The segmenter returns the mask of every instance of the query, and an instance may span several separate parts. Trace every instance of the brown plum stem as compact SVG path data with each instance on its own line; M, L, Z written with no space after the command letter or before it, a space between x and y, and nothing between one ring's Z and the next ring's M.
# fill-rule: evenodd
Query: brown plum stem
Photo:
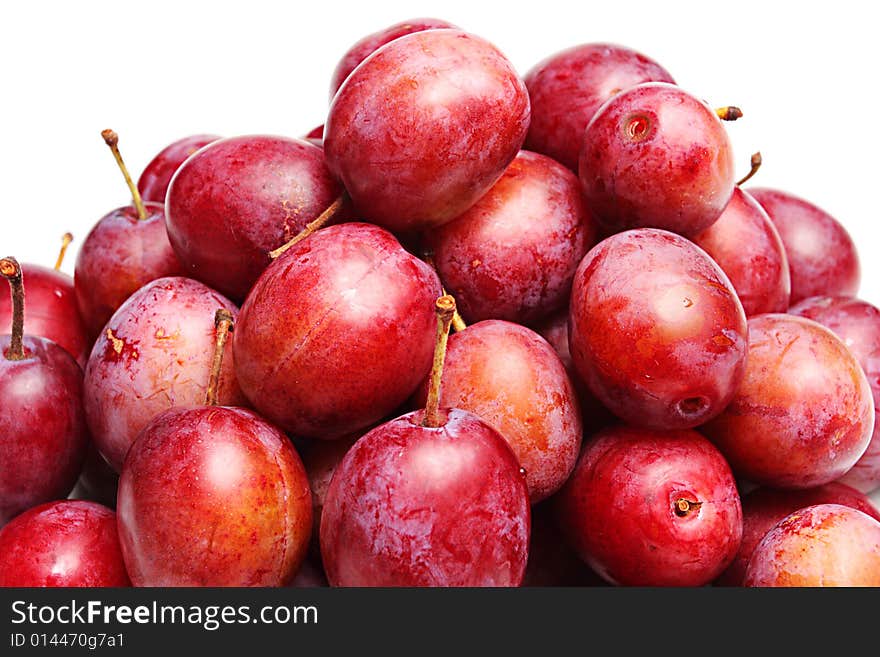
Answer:
M337 199L315 219L311 222L307 224L303 230L286 243L274 250L269 252L269 257L274 260L286 251L324 226L334 215L338 213L346 201L347 197L347 193L343 192Z
M453 315L451 326L456 333L464 330L468 327L456 308ZM434 258L432 253L426 252L423 257L423 261L436 271L437 271ZM443 295L447 297L448 293L444 286L440 286Z
M24 291L21 267L15 258L11 257L0 259L0 273L8 280L11 291L13 309L10 345L6 355L7 360L16 361L23 360L25 356L23 345L24 301Z
M736 183L737 186L741 186L753 177L759 170L762 164L762 156L760 152L755 152L751 157L750 170L746 176L745 176Z
M69 231L62 236L62 245L58 254L54 268L57 271L59 271L63 262L66 252L70 244L73 240L73 236Z
M224 308L216 310L215 317L215 345L205 403L208 406L216 406L217 402L224 350L229 335L233 330L234 319L232 313Z
M437 318L437 338L430 377L425 413L422 423L423 427L435 428L441 426L442 422L439 411L441 382L450 327L455 310L455 299L447 294L437 299L435 306L435 311Z
M118 149L118 135L112 130L106 128L101 134L105 142L111 150L118 165L123 174L126 183L131 193L133 202L140 220L147 219L147 214L140 193L133 181Z
M724 121L735 121L743 116L743 113L741 109L735 106L725 106L727 107L716 108L716 113L719 118Z
M675 514L679 517L685 517L692 511L697 511L702 504L702 502L691 500L684 498L680 498L675 502L674 509Z

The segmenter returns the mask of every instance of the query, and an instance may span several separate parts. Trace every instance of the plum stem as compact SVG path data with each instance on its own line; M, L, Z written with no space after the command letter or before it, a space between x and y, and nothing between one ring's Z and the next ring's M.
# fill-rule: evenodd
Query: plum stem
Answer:
M692 511L698 510L702 504L702 502L686 499L688 498L679 498L674 505L674 512L679 517L685 517Z
M466 324L456 309L453 315L451 323L452 328L456 332L461 332L467 328Z
M215 312L215 345L206 396L205 405L210 406L216 406L218 401L218 394L224 350L229 334L233 331L234 319L232 313L223 307Z
M435 428L442 425L439 409L441 383L450 327L455 311L455 299L449 295L443 295L435 302L435 311L437 318L437 338L430 375L428 392L425 413L422 423L423 427Z
M724 121L735 121L743 116L743 112L739 107L733 106L726 106L715 109L715 112L720 119Z
M346 201L348 193L344 192L315 219L307 224L303 230L286 243L274 250L269 252L269 257L274 260L286 251L321 228L334 216L338 213Z
M468 327L456 308L454 312L451 324L452 329L457 333L462 331ZM436 273L437 271L433 253L429 252L425 252L423 256L423 261L431 267ZM448 293L441 282L441 290L443 295L447 297Z
M762 164L762 156L760 152L756 152L751 156L750 167L750 172L736 183L737 186L741 186L753 177L759 170Z
M70 244L73 240L73 236L70 232L66 232L62 237L62 244L58 255L56 261L54 268L57 271L59 271L63 262L66 252Z
M6 353L6 359L12 361L18 361L26 359L23 347L24 301L24 291L21 268L17 260L12 257L0 258L0 273L8 280L11 291L13 309L12 316L12 325L10 345Z
M113 154L118 166L123 174L125 181L131 193L133 202L140 220L147 219L147 214L140 193L133 181L118 149L118 134L112 130L106 128L101 134L105 142Z

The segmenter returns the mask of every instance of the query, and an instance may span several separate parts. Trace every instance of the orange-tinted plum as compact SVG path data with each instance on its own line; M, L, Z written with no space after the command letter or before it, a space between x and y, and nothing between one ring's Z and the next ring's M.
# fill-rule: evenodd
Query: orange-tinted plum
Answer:
M361 223L347 223L322 229L281 254L262 275L245 301L234 335L235 369L242 389L259 413L292 434L315 438L337 438L366 427L386 416L408 398L429 371L435 331L433 305L442 290L434 269L405 251L393 235L378 227Z
M40 503L66 496L73 487L81 468L87 443L87 433L82 403L83 396L82 371L69 353L50 340L38 337L23 336L24 290L20 265L12 258L3 258L0 262L0 274L10 282L13 309L10 335L0 335L0 459L0 527L21 512Z
M83 501L55 501L33 508L18 516L0 530L0 587L122 587L131 585L123 562L117 533L116 516L111 510L99 504Z
M568 300L573 275L583 257L596 241L596 226L583 201L576 176L556 162L539 154L521 151L498 182L465 213L433 232L428 240L440 278L457 300L459 311L467 322L476 322L486 319L501 319L523 323L535 321L564 306Z
M873 431L874 413L871 389L861 367L842 341L829 330L811 320L784 314L765 314L749 319L749 353L744 380L725 411L701 429L723 452L737 476L768 486L782 488L808 488L834 481L846 473L865 452Z
M416 32L433 29L454 29L455 26L443 20L431 18L416 18L395 24L364 37L352 46L342 57L332 75L330 91L331 102L336 93L351 73L360 63L374 52L386 44L403 36Z
M469 411L491 425L505 438L524 469L531 501L536 503L557 491L571 474L577 460L581 444L582 428L575 392L562 362L549 344L532 330L506 321L488 320L474 324L450 337L442 382L440 400L441 406ZM420 392L419 401L424 403L427 393L427 382Z
M768 488L757 488L742 498L743 521L743 537L735 560L716 581L717 585L732 586L741 586L744 580L749 561L755 549L767 533L782 520L799 509L819 504L837 504L856 509L880 521L880 511L874 507L869 498L855 489L838 482L834 482L819 487L802 490L780 490Z
M121 546L127 569L134 586L284 586L292 580L305 556L312 524L312 508L306 473L292 444L280 431L246 409L205 405L197 408L175 408L160 414L143 430L129 452L120 479L117 511Z
M744 373L748 332L743 308L726 276L714 261L685 238L657 229L638 229L613 236L598 244L584 259L575 275L570 310L570 351L577 372L604 406L631 424L661 429L695 428L721 412L731 400Z
M329 168L341 179L362 218L392 230L407 232L440 225L463 213L499 179L522 146L530 119L528 92L509 61L496 48L483 39L457 30L437 29L413 33L386 44L353 71L334 98L325 127L324 148Z
M93 440L102 454L116 470L120 472L126 454L136 436L153 417L170 407L197 404L204 400L214 343L214 313L219 306L236 313L236 308L228 299L197 281L180 277L168 277L153 281L133 294L113 315L95 344L86 369L84 401L86 416ZM220 403L232 405L243 400L236 381L231 356L225 362L220 388Z
M519 586L527 561L530 518L528 492L516 458L501 435L478 417L461 410L444 410L438 427L423 426L425 411L416 411L379 426L362 437L346 455L332 477L322 516L320 543L327 576L332 586Z
M871 492L880 486L880 390L880 310L868 303L851 297L811 297L790 308L789 312L818 322L839 336L858 361L865 373L872 392L875 412L874 430L868 448L852 469L843 477L843 481L864 492Z
M730 199L734 189L734 164L730 141L716 113L703 102L677 87L666 83L646 83L626 90L609 100L594 116L583 135L578 169L587 205L609 232L644 227L660 228L687 235L699 234L717 220Z
M198 134L180 139L172 143L160 151L146 166L138 180L137 185L140 194L145 202L165 203L167 189L174 174L186 159L201 148L219 139L219 136L203 134Z
M525 148L550 156L572 170L577 171L579 154L585 129L602 104L619 92L639 84L652 81L675 83L669 73L653 60L631 49L616 45L599 43L576 46L553 55L539 63L527 73L524 80L529 92L532 108L532 117Z
M534 330L545 339L556 352L563 364L576 391L580 408L584 435L590 435L610 424L618 422L613 414L605 408L591 392L577 374L570 354L568 320L569 316L568 307L534 326Z
M733 560L742 535L742 517L740 500L730 468L716 448L693 430L661 432L620 426L603 430L586 445L573 475L556 498L556 511L560 526L579 555L599 574L613 584L641 586L701 586L715 579Z
M860 265L855 245L847 231L837 220L821 209L809 202L786 192L763 188L749 188L748 193L758 201L766 211L777 229L784 244L789 265L791 281L791 303L794 304L808 297L820 295L856 295L860 281Z
M775 312L784 312L788 309L791 287L788 262L782 242L776 229L764 210L749 194L736 187L731 199L718 220L707 229L691 239L712 257L725 273L736 291L747 316Z
M309 142L281 137L256 135L223 139L212 143L187 160L178 170L169 186L166 204L168 234L172 245L187 275L203 282L237 301L242 299L270 261L269 252L293 238L311 221L317 218L342 192L342 188L326 168L322 150Z
M27 294L24 323L24 334L49 339L70 353L81 367L85 366L91 345L78 309L73 280L70 276L51 268L26 263L21 266ZM13 306L11 298L6 293L0 293L0 330L5 331L12 319Z
M820 504L797 511L778 524L763 538L750 559L745 579L745 587L880 587L880 522L860 511L836 504Z

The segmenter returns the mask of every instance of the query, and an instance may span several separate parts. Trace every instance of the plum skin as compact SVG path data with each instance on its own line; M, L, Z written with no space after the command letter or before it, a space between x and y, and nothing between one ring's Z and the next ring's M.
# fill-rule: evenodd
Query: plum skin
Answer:
M741 539L742 513L735 481L728 465L711 443L693 430L659 431L618 426L600 431L585 447L572 476L555 499L558 521L572 546L591 568L612 584L637 586L700 586L714 580L733 560ZM676 506L682 499L698 505L684 513Z
M312 503L305 469L290 441L276 428L244 408L216 407L173 408L157 416L140 434L125 461L119 484L118 519L120 538L126 566L135 586L283 586L293 579L306 554L312 523Z
M734 192L734 165L731 144L724 128L714 111L701 101L673 85L666 83L646 83L631 88L613 97L597 112L584 132L578 170L586 202L601 223L611 232L640 227L661 228L688 236L702 232L718 219Z
M88 434L83 406L83 377L81 369L68 352L50 340L26 335L22 340L25 356L24 360L9 360L5 357L10 345L11 336L0 334L0 456L0 527L20 513L36 505L66 496L74 486L81 469L88 441Z
M691 239L713 258L729 278L742 304L747 316L775 312L784 312L788 309L791 292L791 282L788 262L782 241L774 225L761 206L745 192L737 187L719 219L704 231Z
M325 127L324 150L330 170L340 178L362 218L394 231L407 232L440 225L461 214L495 183L519 151L527 131L530 114L527 90L508 60L484 39L457 30L440 29L415 32L384 45L353 71L334 97Z
M525 148L550 156L576 173L583 134L590 121L602 105L615 94L636 85L652 81L675 83L668 71L649 58L633 50L618 45L598 43L572 47L550 56L531 69L524 78L530 96L532 115Z
M144 202L154 202L164 204L166 199L167 189L173 176L185 160L201 148L219 139L217 135L199 134L180 139L170 144L160 151L145 167L138 180L137 187Z
M858 255L854 242L846 230L835 218L813 204L790 193L764 188L749 188L748 192L764 208L776 227L785 246L791 279L791 305L809 297L819 295L855 295L858 291L861 275Z
M338 90L356 67L374 52L389 42L412 33L432 29L458 29L454 25L443 20L431 18L416 18L397 23L386 28L365 36L349 48L339 61L331 77L330 94L330 100L332 101Z
M542 318L564 306L570 296L571 282L579 263L596 241L597 227L582 198L577 178L561 165L542 155L521 150L503 175L477 202L460 216L431 232L426 238L441 280L457 301L459 313L471 324L486 319L499 319L528 324Z
M582 426L575 391L562 362L549 344L537 334L526 327L500 320L487 320L470 326L449 338L442 378L440 402L442 406L468 411L490 424L505 438L524 469L531 502L535 504L555 493L566 481L574 468L581 446ZM417 401L422 406L427 396L427 380L420 389Z
M330 482L321 523L320 549L331 586L518 586L522 581L527 559L530 519L527 488L516 458L502 437L485 422L465 411L447 408L441 428L421 427L424 411L416 411L375 428L359 440L343 459Z
M752 554L743 584L748 587L880 586L880 522L861 511L837 504L820 504L796 511L770 530Z
M119 543L115 514L109 509L93 502L64 500L47 503L33 508L20 515L0 530L0 587L121 587L130 586Z
M534 330L545 339L556 352L569 375L576 392L580 409L584 435L589 436L610 425L618 423L616 417L602 405L577 374L571 355L569 343L569 312L566 308L534 326Z
M326 497L334 472L344 457L354 444L365 432L358 432L333 440L327 440L315 441L308 445L302 453L302 459L308 477L313 506L313 519L312 544L316 554L320 554L319 536L320 528L320 522Z
M834 481L846 473L864 453L872 434L875 414L870 386L858 363L840 339L816 322L792 315L766 314L749 319L749 355L744 379L728 407L701 429L722 451L737 475L759 484L781 488L810 488Z
M237 316L237 308L226 298L199 282L181 277L166 277L151 282L132 295L113 315L94 345L85 373L84 388L84 406L89 429L96 446L117 472L121 471L126 454L140 431L160 412L175 406L204 403L215 342L214 316L217 309L225 308ZM233 405L245 401L234 375L231 343L226 345L218 395L219 403Z
M733 397L746 369L747 327L743 308L725 274L704 252L683 237L658 229L636 229L609 237L590 251L575 273L569 316L569 346L576 372L605 407L624 420L635 425L661 429L694 428L720 413Z
M880 387L880 309L866 302L850 297L820 297L807 298L789 309L790 313L817 321L840 337L859 362L866 376L871 388L875 412L874 430L867 449L852 469L843 476L843 481L866 493L875 490L880 484Z
M218 140L200 150L177 170L168 188L166 207L168 237L187 275L203 282L236 301L241 301L270 261L269 252L281 246L294 237L331 205L344 190L326 167L322 150L307 141L266 135L249 135Z
M267 268L245 301L233 337L236 375L244 393L262 415L293 435L331 440L369 426L402 405L430 370L436 331L434 303L443 292L434 269L405 251L393 235L375 225L348 223L322 229L283 253Z
M838 482L833 482L819 487L802 490L782 490L759 487L742 497L743 525L743 537L735 559L716 581L716 585L731 586L742 586L744 581L750 558L761 541L771 529L788 516L800 509L819 504L836 504L850 507L867 514L880 521L880 512L865 495L845 484Z
M183 271L169 241L165 224L164 206L154 203L144 203L148 216L140 220L133 206L119 208L105 215L92 229L83 243L77 256L74 281L77 304L91 339L95 339L118 307L132 294L146 284L158 278L182 275Z

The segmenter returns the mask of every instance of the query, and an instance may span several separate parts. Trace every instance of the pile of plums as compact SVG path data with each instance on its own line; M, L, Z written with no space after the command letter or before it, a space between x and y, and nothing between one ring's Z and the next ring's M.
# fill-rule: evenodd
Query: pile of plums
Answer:
M521 78L497 47L444 21L420 18L368 35L345 54L332 76L330 108L324 124L300 138L263 135L186 137L162 150L134 183L123 161L116 132L101 133L129 186L133 202L102 217L80 246L73 279L55 269L0 259L10 290L0 301L0 450L0 584L22 586L375 586L737 585L756 586L880 585L880 514L866 494L880 487L880 441L874 415L880 398L880 310L858 298L859 264L853 240L831 215L788 192L741 187L725 122L743 114L734 106L713 107L676 85L665 68L634 50L607 44L580 45L550 57Z

